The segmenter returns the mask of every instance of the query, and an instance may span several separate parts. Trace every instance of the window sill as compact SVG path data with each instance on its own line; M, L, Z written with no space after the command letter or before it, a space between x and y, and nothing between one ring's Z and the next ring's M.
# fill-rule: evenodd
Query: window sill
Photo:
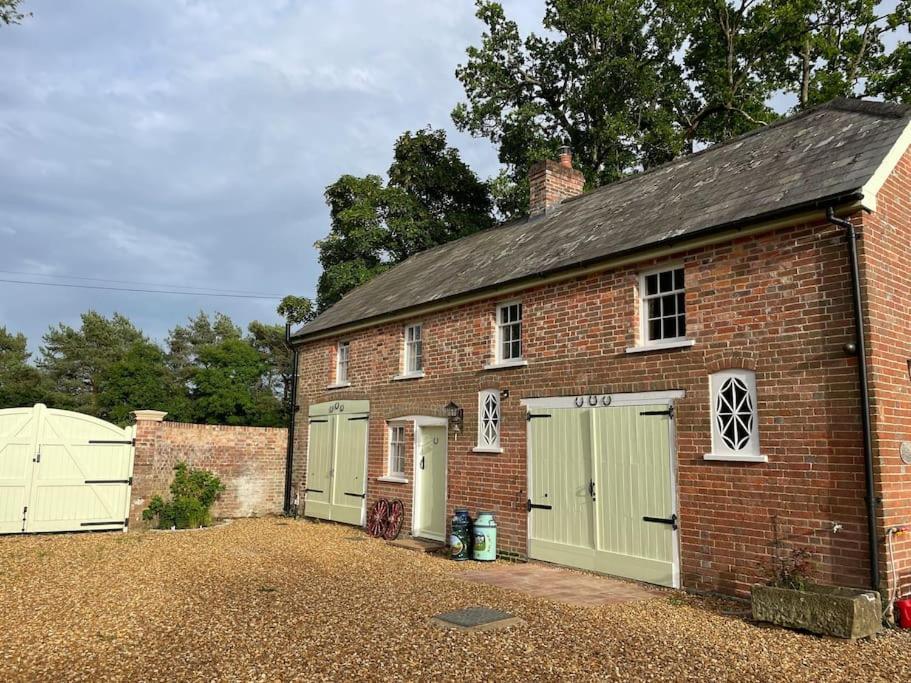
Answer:
M474 447L471 452L477 453L498 454L503 453L503 448L485 447Z
M325 390L333 390L346 388L351 386L351 382L344 382L340 383L335 383L327 386Z
M382 477L377 477L376 481L390 483L405 484L409 483L408 479L400 477L394 476L380 476Z
M513 360L502 361L485 365L482 370L495 370L513 368L528 366L528 361L524 359L517 359Z
M741 462L754 463L768 463L768 457L764 455L745 455L723 454L714 454L711 453L703 455L703 459L707 461Z
M412 372L400 374L392 377L392 381L398 381L413 380L423 378L426 374L422 371L417 372Z
M626 354L641 353L691 347L696 343L694 339L682 339L666 342L656 343L652 343L640 346L630 347L626 349Z

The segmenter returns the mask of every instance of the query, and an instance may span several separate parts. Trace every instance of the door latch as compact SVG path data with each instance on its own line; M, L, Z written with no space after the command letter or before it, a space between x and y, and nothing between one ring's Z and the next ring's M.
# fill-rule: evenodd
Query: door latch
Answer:
M589 494L593 502L596 498L595 491L595 484L593 480L590 480L589 485Z
M419 463L419 469L424 470L425 468L425 458L426 457L422 456Z

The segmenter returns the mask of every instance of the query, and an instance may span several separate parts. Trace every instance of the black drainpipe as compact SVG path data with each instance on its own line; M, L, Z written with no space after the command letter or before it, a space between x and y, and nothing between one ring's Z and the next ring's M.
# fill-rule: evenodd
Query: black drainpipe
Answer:
M870 412L870 405L866 361L864 322L857 250L858 235L852 223L836 216L833 207L829 206L826 211L826 217L831 224L844 228L848 245L851 273L854 314L858 376L861 400L861 413L864 447L864 468L866 495L867 518L869 542L871 587L878 591L880 587L879 553L876 508L876 499L874 495L874 478L873 447Z
M290 378L291 386L291 399L285 469L284 496L283 509L285 514L289 515L291 511L291 492L295 426L297 409L298 361L298 348L291 343L291 324L287 322L285 330L285 343L292 351L292 365Z

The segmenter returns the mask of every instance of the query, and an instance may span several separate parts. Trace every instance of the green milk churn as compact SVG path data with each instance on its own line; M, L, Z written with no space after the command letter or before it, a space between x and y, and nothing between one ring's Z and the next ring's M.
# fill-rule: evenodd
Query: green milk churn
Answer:
M477 561L494 561L496 557L496 524L492 512L479 511L478 516L474 522L474 541L472 558Z
M451 533L449 539L451 557L453 560L462 561L470 559L471 555L471 542L472 538L471 529L471 521L469 517L468 510L464 508L456 508L451 523Z

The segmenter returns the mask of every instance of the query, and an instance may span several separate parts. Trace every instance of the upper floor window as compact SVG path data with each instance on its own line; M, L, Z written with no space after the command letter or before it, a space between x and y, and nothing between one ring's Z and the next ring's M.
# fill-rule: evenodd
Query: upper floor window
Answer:
M640 289L641 303L642 339L645 344L685 339L686 335L684 272L683 266L664 270L646 273L641 276Z
M404 370L406 374L419 373L423 371L423 359L422 326L419 324L409 325L405 329Z
M338 342L336 358L336 373L335 382L339 384L347 382L349 373L349 341Z
M388 474L391 477L405 478L405 428L401 425L391 425L389 428L389 451Z
M477 446L475 450L486 451L500 451L500 390L486 390L479 392L479 413Z
M497 306L496 357L496 362L522 360L522 303L508 303Z
M712 457L735 459L755 459L760 457L759 444L757 399L755 373L748 370L735 369L718 372L712 375L710 381L712 420Z

